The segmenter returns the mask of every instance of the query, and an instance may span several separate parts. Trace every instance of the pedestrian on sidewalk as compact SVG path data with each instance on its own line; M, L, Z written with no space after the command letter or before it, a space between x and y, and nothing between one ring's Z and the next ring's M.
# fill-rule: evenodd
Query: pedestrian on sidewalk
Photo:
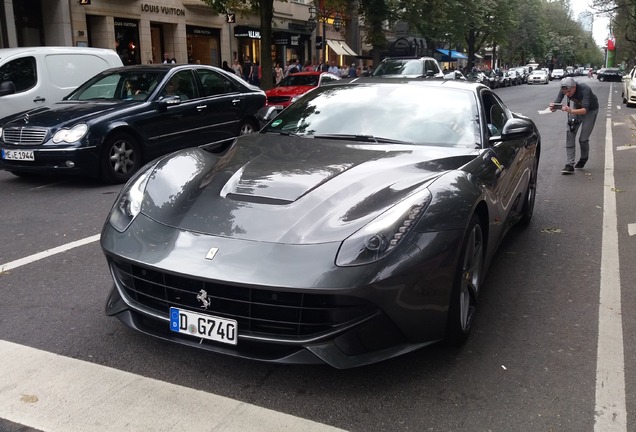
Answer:
M561 110L567 113L568 118L567 122L566 141L566 164L562 170L562 174L573 174L576 168L583 168L588 160L589 156L589 140L594 127L599 107L598 99L589 86L582 83L578 83L571 77L566 77L560 81L560 90L555 100L549 104L550 111L555 112L558 108L554 104L560 104L566 96L567 102L561 105ZM575 164L576 148L576 137L579 130L580 159Z

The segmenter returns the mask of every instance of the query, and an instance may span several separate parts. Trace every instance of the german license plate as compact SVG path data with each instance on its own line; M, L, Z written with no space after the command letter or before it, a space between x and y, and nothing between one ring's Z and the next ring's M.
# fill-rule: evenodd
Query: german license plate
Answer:
M236 321L219 317L193 312L172 307L170 309L170 329L172 331L228 344L237 345L237 339L238 327Z
M2 159L6 160L35 161L34 152L31 150L14 150L2 149Z

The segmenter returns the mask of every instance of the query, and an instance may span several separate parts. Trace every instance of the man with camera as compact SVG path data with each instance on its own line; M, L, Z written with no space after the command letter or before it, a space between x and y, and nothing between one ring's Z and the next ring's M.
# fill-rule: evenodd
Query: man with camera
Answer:
M566 155L567 159L566 164L562 170L562 174L573 174L576 168L583 168L588 160L589 154L589 139L595 123L599 108L598 99L589 86L582 83L578 83L571 77L566 77L560 81L560 90L554 102L550 103L549 108L553 112L559 109L568 114L568 127L566 135ZM576 143L576 135L579 129L580 158L575 165ZM561 102L566 95L567 97L567 103L563 104Z

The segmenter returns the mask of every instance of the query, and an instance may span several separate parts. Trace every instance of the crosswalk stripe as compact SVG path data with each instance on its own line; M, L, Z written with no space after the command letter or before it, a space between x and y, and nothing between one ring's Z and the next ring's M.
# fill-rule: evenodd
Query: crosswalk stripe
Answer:
M225 432L276 431L332 432L342 430L333 427L232 399L145 377L84 361L66 357L6 341L0 340L0 356L3 360L0 375L0 417L10 421L49 432L64 432L141 431L148 432L179 431L221 431Z

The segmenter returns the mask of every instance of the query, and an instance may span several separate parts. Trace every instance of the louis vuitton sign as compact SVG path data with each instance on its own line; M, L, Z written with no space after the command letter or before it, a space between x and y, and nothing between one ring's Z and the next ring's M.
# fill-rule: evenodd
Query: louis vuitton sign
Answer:
M156 5L143 3L141 5L141 11L147 13L155 13L159 14L168 15L185 16L185 9L182 9L173 7Z

